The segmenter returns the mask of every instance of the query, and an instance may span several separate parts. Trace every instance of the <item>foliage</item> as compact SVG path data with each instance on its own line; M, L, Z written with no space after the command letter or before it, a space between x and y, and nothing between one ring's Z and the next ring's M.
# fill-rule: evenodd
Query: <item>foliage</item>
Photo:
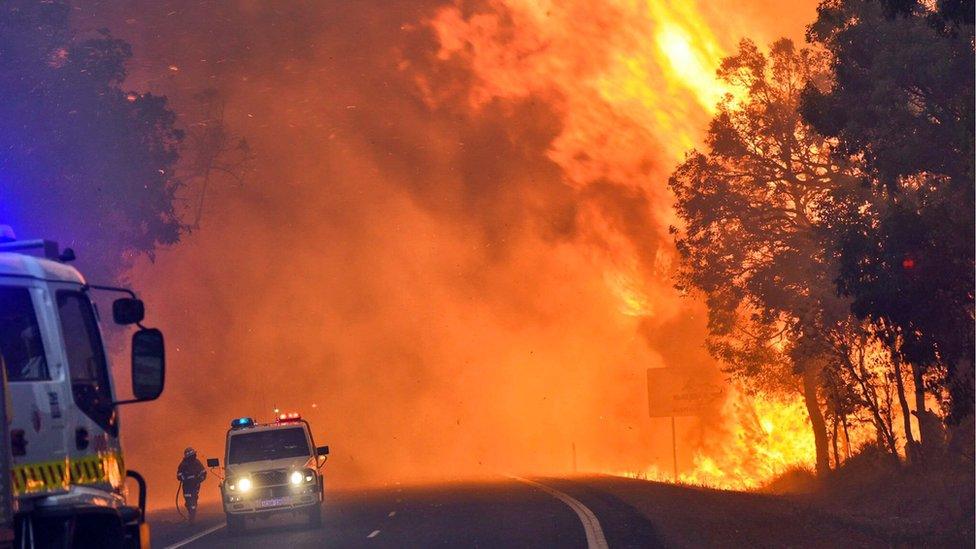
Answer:
M13 224L20 237L51 238L76 249L83 268L95 280L115 279L127 263L140 253L152 256L157 246L177 243L183 227L174 209L174 197L180 185L174 170L183 133L174 128L175 116L162 97L122 90L126 61L131 55L130 46L103 29L93 36L78 36L69 26L70 7L67 3L12 0L0 5L0 89L4 90L0 110L0 222Z
M817 395L817 385L823 363L831 357L829 334L844 329L849 313L836 296L831 281L838 268L821 238L821 215L841 189L858 188L860 177L856 166L832 154L832 144L814 131L798 115L801 92L809 82L822 81L827 68L826 57L812 50L796 48L788 39L773 43L768 58L750 41L742 41L738 54L723 60L718 76L743 95L726 97L719 106L707 135L708 152L692 151L672 175L670 185L675 194L677 213L685 224L682 231L675 229L677 245L682 261L678 284L704 292L709 309L710 348L728 365L732 374L768 389L769 379L789 379L783 372L803 374L804 392L818 444L818 470L826 468L826 436ZM787 387L796 388L795 377Z
M874 272L862 261L864 250L888 257L884 269L897 264L899 292L932 298L947 287L965 288L965 280L952 279L961 272L948 269L948 278L934 275L947 247L964 259L966 250L950 248L966 241L957 237L961 212L951 211L953 201L943 201L939 215L905 217L909 213L935 208L933 201L952 185L933 186L931 176L902 180L897 188L871 184L882 175L865 168L863 154L852 155L837 139L820 135L800 114L802 100L830 86L831 57L815 50L797 49L787 40L780 40L764 55L749 41L742 42L738 54L723 61L718 75L735 91L722 101L708 131L707 152L692 151L669 180L683 227L673 229L682 261L678 276L680 288L703 292L709 311L709 350L726 364L728 372L762 391L797 390L799 378L817 443L819 473L825 471L830 441L837 466L841 462L838 437L842 431L847 448L849 425L868 424L875 430L877 445L893 458L900 452L898 438L903 435L908 455L918 455L907 391L915 389L915 410L925 410L924 372L919 363L945 360L946 354L924 354L929 348L945 349L945 339L935 343L935 334L972 334L956 317L924 309L925 298L899 305L883 318L864 310L878 294L887 299L892 278ZM855 296L844 284L854 268L875 278L861 278L861 293ZM885 238L885 231L900 231L899 238ZM862 245L861 255L850 252ZM926 324L916 319L926 313Z
M950 395L949 418L953 422L973 413L974 193L974 86L973 5L971 1L945 1L933 4L906 0L871 2L860 0L831 0L821 4L817 20L809 29L808 38L824 46L832 55L832 84L827 88L810 86L805 93L801 112L819 132L838 139L840 155L861 157L874 185L867 202L850 202L847 208L832 212L829 227L841 265L837 288L853 300L852 307L857 316L893 326L900 335L897 351L916 367L944 365L948 376L943 382Z

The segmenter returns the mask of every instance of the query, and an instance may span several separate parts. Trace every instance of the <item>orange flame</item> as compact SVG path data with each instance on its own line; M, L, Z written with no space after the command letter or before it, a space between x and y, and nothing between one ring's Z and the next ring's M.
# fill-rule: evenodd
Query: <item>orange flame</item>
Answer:
M549 157L563 168L568 184L582 190L595 181L606 179L641 189L655 205L656 239L667 240L666 228L675 222L665 184L668 173L687 151L697 145L719 99L734 92L716 79L716 70L722 58L732 50L745 31L760 42L792 29L768 30L742 18L746 10L736 4L720 15L711 13L705 3L619 0L594 5L588 1L546 2L523 0L490 1L490 9L466 17L456 6L442 9L431 23L441 43L440 59L459 58L468 64L480 80L468 100L477 109L495 98L518 99L534 96L549 97L560 106L564 127L549 151ZM679 475L681 482L739 489L755 487L795 466L811 467L816 452L802 399L748 395L733 388L719 413L719 426L712 426L694 454L693 467ZM666 318L685 313L678 294L670 287L670 267L674 254L670 249L658 251L648 266L635 259L636 251L614 233L614 228L598 221L594 224L608 246L604 281L624 317ZM636 475L665 480L671 479L670 468L650 466ZM771 6L759 6L760 10L775 11ZM800 9L812 12L813 3Z

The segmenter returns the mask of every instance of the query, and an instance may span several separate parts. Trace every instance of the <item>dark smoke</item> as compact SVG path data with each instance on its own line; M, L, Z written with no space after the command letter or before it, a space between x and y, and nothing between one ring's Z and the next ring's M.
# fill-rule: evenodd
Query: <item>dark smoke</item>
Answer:
M642 191L639 182L603 178L580 189L548 155L563 126L565 104L555 91L516 99L496 98L475 109L468 99L476 77L460 59L439 59L437 38L426 24L440 2L140 2L79 2L74 23L85 30L105 26L134 45L129 86L167 95L187 128L202 121L196 93L212 87L227 101L226 123L250 141L258 164L243 186L218 178L211 186L199 229L130 274L149 302L151 321L166 330L170 352L169 386L161 401L124 410L128 465L149 473L162 505L183 446L194 445L206 456L220 457L228 420L239 415L270 416L273 406L302 411L334 454L328 466L332 483L347 484L495 474L500 471L568 471L574 442L582 469L636 470L671 457L664 427L647 421L644 368L688 363L715 372L700 346L703 328L686 310L642 320L621 314L619 300L606 284L608 233L634 252L640 276L667 278L654 264L661 249L669 249L651 214L669 208L663 196ZM666 174L651 152L643 173ZM194 204L200 185L190 184L183 199Z

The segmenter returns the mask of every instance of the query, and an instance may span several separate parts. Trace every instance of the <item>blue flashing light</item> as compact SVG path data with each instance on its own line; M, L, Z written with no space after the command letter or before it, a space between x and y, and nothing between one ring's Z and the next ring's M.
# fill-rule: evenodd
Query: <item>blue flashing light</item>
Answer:
M6 243L13 242L17 240L16 236L11 226L7 225L0 225L0 243Z
M254 420L249 417L243 417L231 420L231 429L239 429L253 427L254 425Z

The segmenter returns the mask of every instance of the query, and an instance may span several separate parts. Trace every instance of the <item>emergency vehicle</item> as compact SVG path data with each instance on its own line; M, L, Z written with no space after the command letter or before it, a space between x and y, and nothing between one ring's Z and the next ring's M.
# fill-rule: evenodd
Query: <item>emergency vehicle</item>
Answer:
M11 458L9 444L0 444L0 549L8 549L12 547L14 540L14 515L16 511L17 503L13 496L11 469ZM0 440L9 441L9 419L12 412L4 368L0 364Z
M320 472L329 452L328 446L315 446L309 423L296 413L279 414L273 423L259 424L248 416L232 420L226 436L224 477L219 486L228 529L232 533L241 533L245 528L245 519L249 517L266 518L273 514L286 512L304 516L311 527L321 526L321 506L324 499L324 479ZM219 459L207 459L207 465L212 468L220 467Z
M45 240L17 241L8 227L0 226L0 353L11 410L8 444L11 460L8 472L16 505L15 522L15 547L149 547L149 529L145 519L146 483L138 473L125 468L120 441L119 405L154 400L162 393L164 382L164 341L160 330L143 327L144 305L130 289L89 284L77 270L65 264L75 258L70 248L60 252L56 243ZM97 291L125 294L113 302L113 318L117 324L138 326L132 337L132 399L117 401L99 322L99 314L90 296ZM138 504L129 503L125 480L132 477L138 485Z

